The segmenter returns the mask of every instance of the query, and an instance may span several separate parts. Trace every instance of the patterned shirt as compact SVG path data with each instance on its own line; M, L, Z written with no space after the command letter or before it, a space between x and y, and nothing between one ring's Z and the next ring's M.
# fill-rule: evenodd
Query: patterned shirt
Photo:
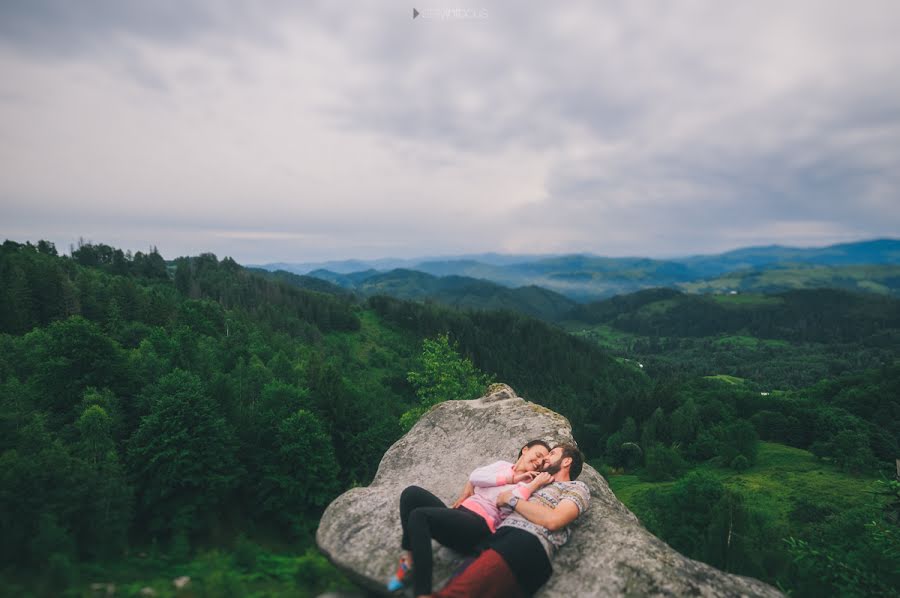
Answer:
M534 492L528 502L533 502L549 508L556 508L562 500L570 500L578 506L579 517L587 510L590 502L590 491L585 482L577 481L554 482ZM513 512L501 523L499 527L513 527L536 535L547 553L551 560L555 552L569 540L571 532L568 526L553 532L544 527L529 521L518 512Z

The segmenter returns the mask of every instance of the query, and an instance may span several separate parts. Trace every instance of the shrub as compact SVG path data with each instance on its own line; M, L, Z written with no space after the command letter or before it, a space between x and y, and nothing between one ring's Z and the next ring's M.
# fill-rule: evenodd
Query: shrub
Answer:
M758 447L759 437L753 425L745 420L737 420L719 430L719 449L718 454L723 457L724 462L730 464L739 455L743 455L750 464L755 463Z
M305 591L307 595L316 596L324 592L351 588L351 585L344 576L329 563L325 557L313 549L309 549L299 560L295 575L295 582L300 589Z
M174 534L170 542L169 554L168 555L173 562L179 563L183 563L189 560L191 550L190 541L187 534L184 530L177 530Z
M608 478L612 473L612 469L609 465L605 464L601 458L596 458L588 461L589 466L590 465L599 473L605 478Z
M737 455L732 461L730 465L731 468L737 471L745 471L750 467L750 463L744 455Z
M804 498L798 500L789 514L789 518L793 521L804 523L815 523L823 521L833 511L826 505L812 502Z
M231 567L231 559L221 551L214 550L205 554L194 563L202 569L198 576L198 595L207 598L236 598L246 596L248 592L238 572Z
M50 587L54 590L59 591L67 589L76 583L77 573L75 566L67 555L60 553L50 555L47 565L47 580Z
M686 469L687 464L677 450L657 443L646 450L645 469L641 474L641 478L647 481L656 481L673 480L679 478Z
M236 539L233 554L235 565L240 568L246 571L251 571L255 568L260 551L259 546L252 542L245 535L241 534Z
M401 428L407 432L429 408L441 402L449 400L465 400L478 398L490 383L489 377L480 372L473 364L471 360L460 355L457 344L450 342L448 334L441 334L432 339L424 339L419 369L408 372L407 379L415 389L420 404L404 413L400 421Z

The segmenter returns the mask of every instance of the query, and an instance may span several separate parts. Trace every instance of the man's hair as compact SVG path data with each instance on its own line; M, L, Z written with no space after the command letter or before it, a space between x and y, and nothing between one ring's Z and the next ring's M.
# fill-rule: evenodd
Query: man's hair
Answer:
M547 449L548 453L551 450L549 444L545 441L541 439L536 439L528 442L522 447L520 449L516 457L516 460L522 456L522 451L537 445L540 445Z
M582 471L584 460L584 455L575 445L567 443L561 443L554 448L562 448L562 455L561 459L570 458L572 459L569 471L569 476L570 480L576 480Z

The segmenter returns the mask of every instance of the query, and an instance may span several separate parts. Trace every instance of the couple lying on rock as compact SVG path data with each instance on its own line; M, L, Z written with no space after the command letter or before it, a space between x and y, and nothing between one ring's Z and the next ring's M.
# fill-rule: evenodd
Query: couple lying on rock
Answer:
M389 590L399 590L411 583L416 597L429 596L447 598L478 597L482 598L533 595L552 575L551 560L554 554L570 537L568 526L588 508L590 495L587 485L576 480L582 470L583 454L572 444L560 444L552 449L542 440L533 440L521 448L516 464L500 461L474 470L458 500L450 508L428 491L416 486L407 487L400 496L403 553L396 573L387 585ZM432 539L463 554L481 554L452 578L445 588L432 594Z

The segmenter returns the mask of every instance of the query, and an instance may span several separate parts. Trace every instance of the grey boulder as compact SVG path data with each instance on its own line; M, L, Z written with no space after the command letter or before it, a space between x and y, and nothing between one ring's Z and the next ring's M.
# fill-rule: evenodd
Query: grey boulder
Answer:
M532 439L541 438L553 443L573 441L570 422L557 413L516 396L508 385L493 385L486 396L472 401L447 401L434 407L404 436L386 451L371 485L350 489L332 502L322 516L317 533L317 544L324 554L363 589L373 593L387 595L385 584L395 568L400 549L399 495L407 485L420 485L450 504L456 499L473 468L501 459L514 461L519 448ZM586 463L580 478L591 490L591 508L573 524L572 539L560 550L553 561L554 575L538 594L541 598L581 596L783 596L777 589L756 579L730 574L684 556L648 532L636 517L614 496L604 478ZM442 587L461 560L460 555L435 543L435 589Z

